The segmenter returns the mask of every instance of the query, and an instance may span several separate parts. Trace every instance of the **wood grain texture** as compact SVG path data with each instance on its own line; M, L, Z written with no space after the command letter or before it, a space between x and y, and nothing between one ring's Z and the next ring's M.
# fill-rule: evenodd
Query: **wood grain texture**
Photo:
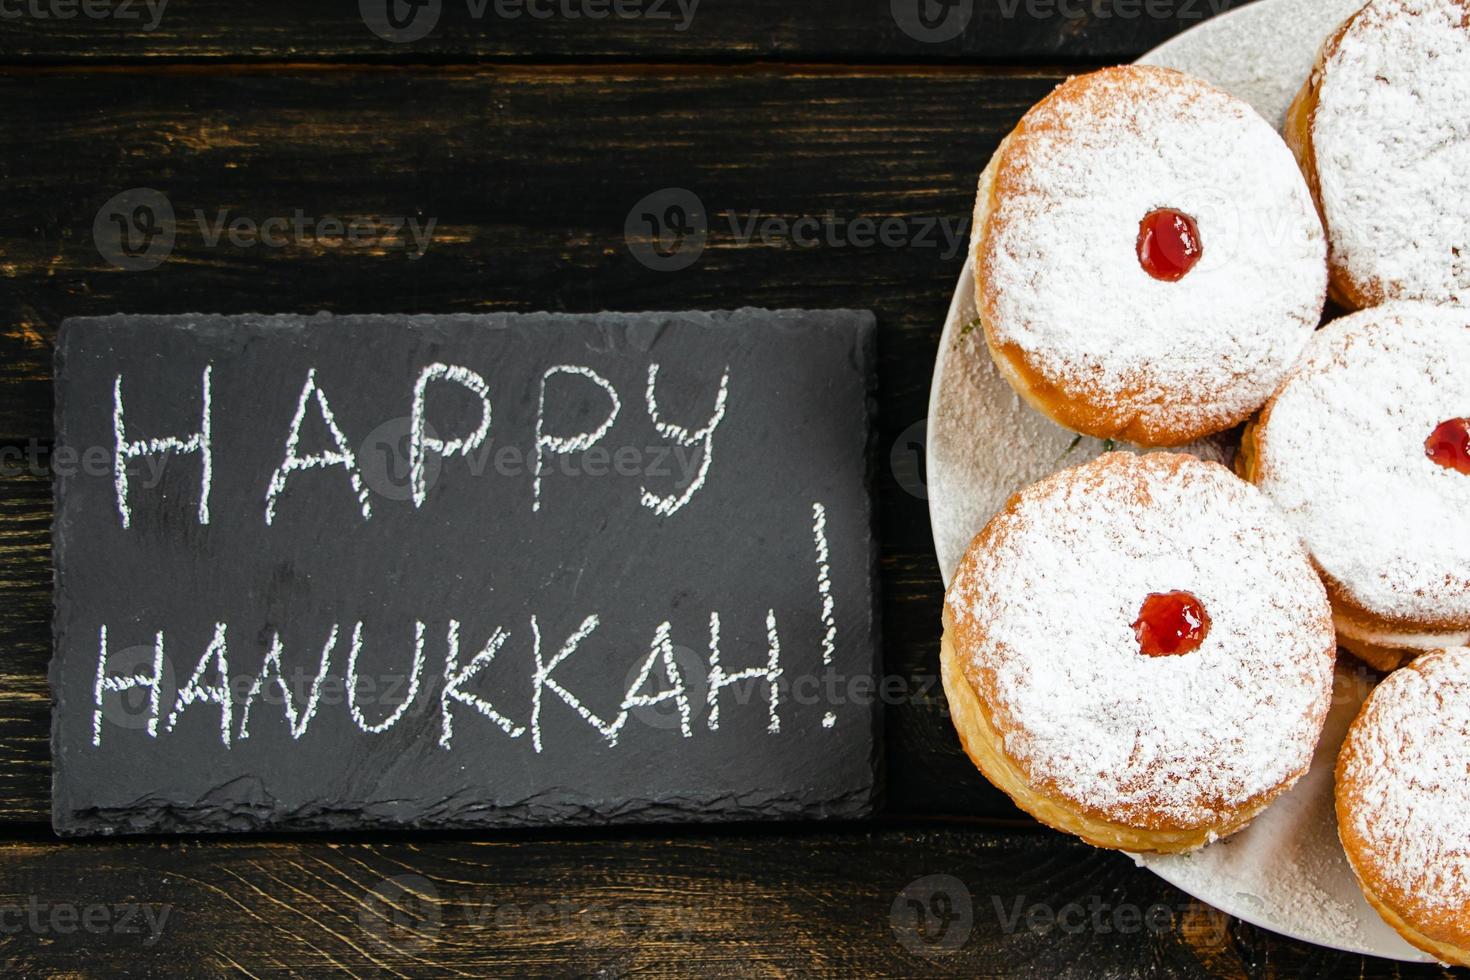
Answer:
M959 753L936 680L940 582L932 553L918 456L934 349L962 256L934 246L803 246L740 236L722 215L898 219L910 239L928 219L967 220L975 175L1014 120L1063 76L1059 69L965 67L964 60L1059 63L1128 60L1224 0L1181 0L1170 16L1103 17L1131 0L1104 0L1083 17L1004 17L1000 0L980 0L970 25L953 41L925 45L898 30L887 0L706 0L686 33L656 23L472 20L456 7L423 42L393 45L367 32L351 4L174 0L153 32L110 21L0 17L0 171L9 193L0 228L0 594L0 950L6 975L316 975L332 969L358 976L600 975L1029 976L1036 977L1430 975L1283 940L1195 903L1125 859L1028 826ZM879 313L884 464L879 471L886 673L902 681L887 712L889 816L879 827L635 834L53 843L49 837L49 545L50 339L63 316L120 312L598 310L743 305L867 307ZM437 218L430 250L411 261L402 248L298 242L282 247L208 245L192 212L263 218L314 215ZM161 190L184 221L171 257L151 273L111 267L93 246L92 221L109 196L140 185ZM695 190L711 214L709 247L690 269L662 274L638 264L623 233L629 211L646 195L672 186ZM911 896L933 915L939 888L911 883L937 873L959 879L973 919L965 944L947 955L914 942ZM117 903L169 903L162 940L114 931ZM55 904L112 907L106 932L58 932L48 919ZM1069 916L1069 928L1005 924L1036 906ZM1166 927L1140 930L1136 918L1161 905ZM921 63L917 66L809 65L822 60ZM47 906L45 931L28 924L31 906Z
M81 73L0 78L0 91L17 110L0 123L0 137L31 148L5 161L16 206L0 227L7 288L0 297L0 431L10 437L4 502L18 511L0 560L0 587L16 597L0 619L11 640L13 680L0 713L0 787L15 782L0 809L0 819L44 820L49 794L44 669L49 643L48 492L29 448L50 443L50 342L63 316L92 313L332 309L339 312L711 308L736 305L870 307L880 315L881 466L879 476L885 650L891 682L889 805L898 812L1015 814L959 754L937 683L938 581L917 465L933 350L960 266L975 171L1022 110L1058 80L1058 75L983 71L623 70L580 72L516 69L483 71L386 71ZM222 208L232 217L406 215L439 219L424 257L410 260L398 249L297 242L281 248L206 240ZM709 245L696 264L680 272L654 272L635 261L623 233L627 215L640 198L669 186L698 193L711 213ZM92 243L97 209L116 192L139 185L166 193L180 221L173 254L153 271L125 271L109 265ZM823 218L831 212L836 243L807 247L743 232L751 220ZM898 245L852 243L847 222L896 222ZM938 221L958 237L946 243Z
M417 0L417 22L406 3L400 8L411 33L428 32L416 41L394 42L372 32L359 9L382 9L382 0L329 0L319 3L265 0L244 4L223 0L166 0L158 16L143 0L91 0L101 16L64 14L69 0L8 0L0 9L0 41L6 63L70 60L152 62L170 59L272 61L680 60L729 62L762 60L942 62L982 58L1009 62L1126 61L1213 14L1240 6L1245 0L803 0L561 0Z
M1062 78L1055 73L747 68L735 70L630 68L260 72L112 72L0 76L0 96L11 109L0 122L0 140L19 149L2 162L12 204L0 221L0 440L50 438L50 341L62 317L144 310L156 313L277 311L406 312L716 308L740 305L873 308L879 315L883 423L890 440L924 417L932 352L963 257L976 176L1021 112ZM683 187L699 197L708 213L709 243L695 265L678 272L655 272L636 261L624 233L631 212L648 194ZM93 244L94 218L114 194L141 186L165 195L177 219L172 256L150 272L110 266ZM371 217L385 239L362 247L308 232L276 237L280 247L220 232L220 221L294 220L297 211L312 219ZM410 258L405 234L386 238L390 215L436 223L422 258ZM804 219L831 224L806 248L769 223ZM885 531L928 542L921 514ZM888 243L858 222L892 223Z
M75 845L20 843L0 849L0 959L13 975L106 976L114 963L140 975L319 975L331 971L362 977L587 976L954 976L1061 978L1356 975L1378 977L1434 974L1279 942L1192 900L1120 856L1042 835L879 829L836 832L596 838L234 841L201 846L185 842ZM50 916L103 904L92 931L59 932ZM145 904L162 927L151 934L141 911L134 919L142 933L117 932L121 903Z

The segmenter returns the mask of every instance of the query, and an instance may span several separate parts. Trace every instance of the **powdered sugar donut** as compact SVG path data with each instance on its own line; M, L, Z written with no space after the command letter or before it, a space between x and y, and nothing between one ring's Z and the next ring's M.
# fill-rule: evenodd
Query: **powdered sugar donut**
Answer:
M1470 301L1470 209L1465 185L1470 159L1470 0L1373 0L1345 24L1324 46L1317 65L1289 113L1285 133L1307 176L1329 231L1332 298L1352 310L1401 299L1463 304Z
M1340 836L1347 856L1370 905L1411 944L1446 962L1470 967L1470 648L1432 652L1387 679L1373 692L1350 729L1338 760L1335 794Z
M1326 240L1304 179L1278 133L1245 103L1197 79L1163 68L1129 65L1071 79L1032 109L1000 147L980 181L974 239L979 317L992 355L1014 388L1039 410L1072 431L1150 446L1177 446L1241 423L1273 393L1319 323L1326 292Z
M1341 644L1379 669L1390 670L1423 650L1470 644L1470 310L1400 302L1354 314L1331 324L1316 335L1302 364L1246 434L1239 459L1243 474L1274 499L1301 533L1328 587Z
M946 597L941 662L950 711L966 751L988 779L1037 819L1102 847L1169 852L1192 850L1241 828L1307 771L1329 706L1336 649L1327 597L1296 535L1261 494L1221 466L1181 454L1111 454L1053 476L1018 493L974 540Z

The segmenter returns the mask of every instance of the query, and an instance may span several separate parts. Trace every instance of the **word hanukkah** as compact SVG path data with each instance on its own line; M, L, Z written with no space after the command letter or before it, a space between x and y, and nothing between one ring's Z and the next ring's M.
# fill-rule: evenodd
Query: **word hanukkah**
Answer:
M277 631L257 674L247 678L243 699L230 671L229 626L219 622L189 681L178 689L166 716L161 710L167 670L165 632L155 632L151 667L143 672L108 674L109 628L100 626L91 744L101 746L108 698L139 688L148 694L147 736L173 733L186 709L195 704L214 704L219 710L219 736L225 747L251 737L252 709L276 688L291 738L305 738L321 704L324 687L338 646L348 646L343 687L351 720L365 734L382 734L395 727L418 701L426 665L426 625L416 622L413 656L404 696L383 719L370 721L361 702L363 683L358 664L364 641L364 625L360 620L350 627L350 641L344 644L342 624L332 624L303 704L295 702L283 665L283 643ZM599 627L599 616L589 614L552 657L543 657L541 628L535 614L530 619L534 669L530 678L529 719L523 723L511 720L487 699L467 689L511 637L505 629L496 627L482 649L461 666L460 622L450 619L446 632L442 681L432 699L440 715L439 746L452 748L456 705L473 709L514 740L528 734L535 753L543 751L543 696L550 691L590 725L613 747L633 711L670 702L676 707L682 737L693 737L694 692L675 656L669 622L656 628L650 650L637 670L612 721L605 721L553 675ZM766 729L771 735L781 732L781 649L775 613L767 612L768 660L763 664L729 673L720 660L720 617L717 612L710 615L708 675L702 678L706 725L711 732L720 730L720 696L727 688L753 683L764 686L768 703ZM659 668L663 672L662 690L645 694ZM748 701L749 691L735 691L737 701Z

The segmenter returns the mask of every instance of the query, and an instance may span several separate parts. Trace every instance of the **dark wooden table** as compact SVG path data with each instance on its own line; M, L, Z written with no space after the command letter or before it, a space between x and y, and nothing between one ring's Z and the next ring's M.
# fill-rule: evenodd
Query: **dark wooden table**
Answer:
M1133 58L1231 0L930 0L923 20L913 0L702 0L608 0L420 0L392 25L373 14L374 0L171 0L0 0L0 469L0 962L6 975L491 975L812 975L1223 976L1430 974L1287 941L1195 902L1125 859L1036 827L982 780L957 749L936 677L941 585L930 543L920 454L932 362L949 296L964 258L939 229L966 229L977 171L1022 112L1068 73ZM717 308L741 305L872 308L880 317L884 643L889 687L886 811L872 824L624 831L57 842L49 830L49 473L51 429L51 339L64 316L120 312L409 312ZM636 203L675 187L694 192L710 216L707 247L678 272L651 268L630 249L624 226ZM104 257L93 244L93 220L112 196L135 187L159 191L176 214L177 238L161 264ZM407 217L436 222L423 255L391 229ZM801 245L780 229L803 216L832 231ZM355 241L322 219L372 220ZM267 217L303 228L262 236Z

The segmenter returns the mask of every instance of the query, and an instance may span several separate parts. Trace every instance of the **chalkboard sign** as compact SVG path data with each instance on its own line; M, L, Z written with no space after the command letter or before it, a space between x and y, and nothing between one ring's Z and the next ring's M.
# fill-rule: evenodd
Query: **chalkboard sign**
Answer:
M738 312L617 315L114 317L66 321L57 349L53 824L61 834L418 827L862 816L873 807L878 749L873 515L868 491L875 324L867 312Z

